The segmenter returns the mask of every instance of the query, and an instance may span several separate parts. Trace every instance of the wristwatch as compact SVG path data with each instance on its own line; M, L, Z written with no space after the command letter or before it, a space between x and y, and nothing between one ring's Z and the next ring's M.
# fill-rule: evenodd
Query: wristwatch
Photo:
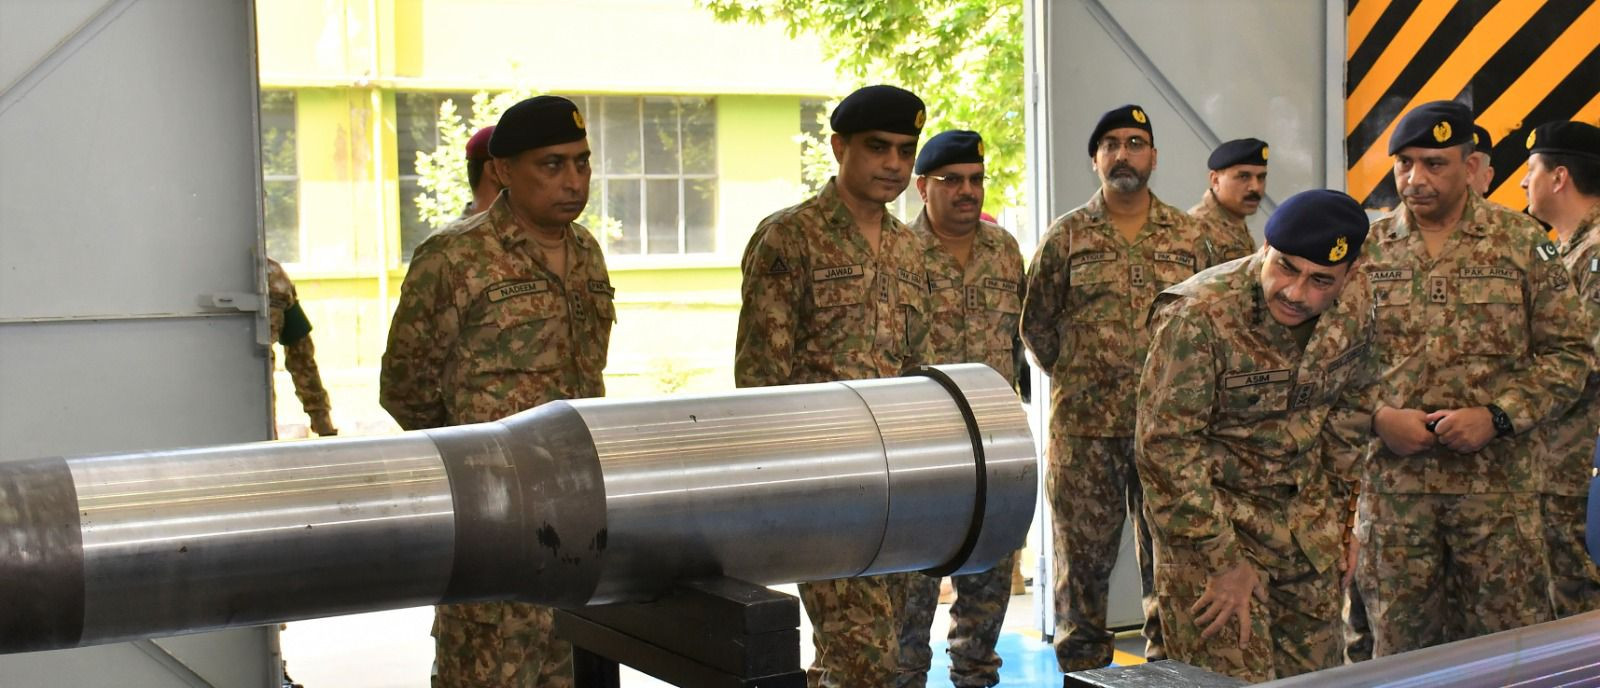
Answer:
M1494 404L1489 404L1485 406L1491 414L1494 428L1498 437L1504 437L1512 435L1515 431L1511 420L1504 410Z

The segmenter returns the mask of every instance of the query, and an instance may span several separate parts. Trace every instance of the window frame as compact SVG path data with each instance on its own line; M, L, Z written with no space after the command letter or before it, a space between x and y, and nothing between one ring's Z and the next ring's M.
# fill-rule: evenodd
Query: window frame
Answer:
M305 228L300 216L302 186L300 182L298 140L299 127L298 114L299 93L294 88L262 88L258 102L260 125L264 128L268 123L264 101L269 97L282 95L287 97L289 130L285 145L289 148L293 171L289 174L268 172L268 143L265 128L258 131L262 148L261 172L262 186L262 235L263 247L270 243L272 228L268 222L269 196L268 187L277 183L291 182L293 202L292 235L294 248L293 259L281 259L270 250L268 255L281 263L296 264L303 262L302 250L305 243Z
M415 245L407 246L407 223L409 218L418 214L414 196L421 191L415 156L409 161L401 159L401 137L406 135L404 128L407 124L401 110L401 97L418 95L431 97L432 104L428 111L432 125L432 147L426 150L419 147L412 150L413 154L422 152L433 153L439 149L438 109L444 99L456 100L458 116L469 126L472 116L472 98L476 92L413 90L395 90L394 95L396 180L396 193L399 203L394 238L398 261L401 266L410 264ZM431 228L423 227L427 230L417 241L417 246L432 232ZM405 192L409 184L412 191L410 195Z
M566 96L576 102L590 123L590 135L596 150L589 205L598 217L608 217L611 181L637 183L640 188L637 233L638 251L616 253L613 241L606 237L597 237L607 249L607 254L634 260L655 260L669 258L690 258L715 255L717 251L717 200L720 184L715 146L717 125L715 96L636 94L587 94ZM685 118L682 109L678 109L675 125L676 173L648 172L642 159L639 172L611 172L607 167L604 154L612 144L606 123L611 115L611 107L616 101L630 100L634 108L635 134L642 153L646 132L645 106L647 99L666 98L680 103L687 100L701 100L710 116L711 172L686 172L684 168ZM649 214L651 181L675 181L676 199L676 248L670 252L650 252ZM687 206L688 185L698 181L708 181L712 183L707 233L708 246L701 250L690 251Z

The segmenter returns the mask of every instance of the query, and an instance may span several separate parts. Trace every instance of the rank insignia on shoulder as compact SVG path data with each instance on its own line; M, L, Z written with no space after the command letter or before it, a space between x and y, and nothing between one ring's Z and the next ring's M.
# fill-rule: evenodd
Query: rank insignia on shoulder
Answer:
M1542 260L1548 261L1560 255L1553 243L1546 241L1541 244L1537 249L1538 254Z
M786 262L781 256L775 256L768 270L768 275L775 275L786 274L790 272L790 268Z

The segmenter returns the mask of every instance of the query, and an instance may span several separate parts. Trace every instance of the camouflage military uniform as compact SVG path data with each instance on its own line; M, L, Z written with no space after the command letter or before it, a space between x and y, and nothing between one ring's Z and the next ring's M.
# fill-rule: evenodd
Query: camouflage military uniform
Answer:
M1207 190L1204 194L1201 202L1189 209L1188 214L1208 225L1207 236L1212 245L1212 252L1224 262L1249 255L1254 252L1256 248L1244 218L1236 216L1219 204L1211 191Z
M524 230L517 227L504 193L487 211L434 233L416 249L391 326L380 378L380 403L407 430L496 420L552 400L603 396L608 341L615 314L612 289L599 244L581 225L570 225L566 275L550 272ZM553 636L551 610L519 602L437 606L434 633L436 640L436 686L571 687L571 648Z
M1556 619L1600 608L1600 574L1586 547L1588 496L1597 433L1600 429L1600 372L1591 370L1579 401L1560 420L1550 424L1544 434L1543 488L1541 497L1543 524L1551 575L1551 596ZM1558 247L1589 320L1587 328L1593 346L1600 348L1600 232L1600 205L1596 205L1581 221L1568 242Z
M1348 520L1348 503L1369 436L1372 372L1368 360L1373 321L1371 304L1357 274L1335 306L1298 331L1279 324L1269 313L1258 279L1266 257L1259 255L1219 266L1163 293L1155 306L1153 338L1139 386L1137 461L1155 542L1156 582L1165 647L1170 657L1254 683L1339 665L1340 569ZM1203 640L1192 609L1210 579L1242 563L1253 565L1267 591L1267 600L1251 603L1252 638L1241 648L1236 623L1230 622L1219 635Z
M930 289L928 320L931 363L984 362L1015 384L1014 341L1017 336L1022 305L1023 263L1016 239L999 226L981 221L965 269L940 246L924 212L911 226L928 244L924 252ZM1009 601L1013 554L986 572L952 577L958 597L950 609L951 625L949 633L950 681L957 687L984 687L998 684L1001 659L994 650ZM924 687L931 662L930 628L937 605L940 579L916 573L903 574L904 599L899 608L899 675L896 687Z
M1549 620L1550 613L1538 500L1539 482L1530 430L1561 415L1578 396L1591 361L1584 314L1555 251L1530 218L1491 207L1471 193L1462 219L1435 258L1429 257L1422 234L1404 207L1374 222L1361 265L1367 273L1377 313L1376 355L1383 405L1429 411L1496 404L1512 418L1515 436L1494 439L1475 454L1459 455L1440 445L1413 456L1397 457L1379 442L1365 470L1357 528L1363 551L1356 576L1374 637L1374 656L1382 656Z
M927 327L923 320L927 286L921 237L885 212L877 252L868 247L831 180L816 197L771 215L760 223L743 256L742 304L736 338L735 381L740 388L895 376L926 361ZM897 644L890 582L882 576L801 583L800 596L813 625L816 657L806 676L810 686L892 686L897 669Z
M294 285L278 262L268 257L267 262L267 282L269 301L269 320L271 341L282 344L285 356L284 364L291 377L297 397L310 420L311 427L319 434L330 434L333 430L329 397L321 379L315 359L315 348L310 335L311 326L300 306ZM275 360L269 359L269 369L275 370ZM269 357L276 354L269 348Z
M1151 302L1161 291L1220 261L1206 236L1206 226L1152 196L1149 218L1131 245L1112 224L1100 191L1085 205L1057 219L1042 240L1028 272L1022 327L1023 341L1052 380L1049 461L1046 490L1054 513L1056 654L1064 672L1098 668L1111 662L1113 635L1105 629L1109 580L1118 552L1124 514L1133 518L1143 586L1147 657L1161 658L1160 627L1156 619L1149 541L1133 454L1136 380L1148 346L1147 318Z

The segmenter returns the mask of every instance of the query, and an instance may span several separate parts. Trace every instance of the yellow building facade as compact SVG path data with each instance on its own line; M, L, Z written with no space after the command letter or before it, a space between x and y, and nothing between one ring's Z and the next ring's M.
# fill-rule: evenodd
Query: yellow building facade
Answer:
M619 306L606 377L611 396L730 388L741 251L760 218L804 198L798 136L823 101L846 91L814 39L788 37L780 27L722 24L687 0L259 0L257 10L268 253L286 265L312 322L320 367L332 398L335 422L346 434L390 431L395 428L376 402L376 380L390 319L411 252L431 228L417 217L415 156L438 146L437 107L443 98L465 105L473 93L523 90L572 96L585 112L596 162L589 210L617 221L605 244ZM303 435L305 421L282 370L276 380L281 435Z

